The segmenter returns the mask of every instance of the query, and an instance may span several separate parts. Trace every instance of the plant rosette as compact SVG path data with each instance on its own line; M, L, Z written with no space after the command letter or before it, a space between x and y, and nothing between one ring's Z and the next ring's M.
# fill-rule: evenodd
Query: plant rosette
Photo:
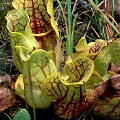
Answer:
M88 44L87 43L84 35L82 38L81 38L76 47L76 52L69 55L63 70L60 74L58 67L60 63L60 53L61 55L60 46L57 40L59 35L57 27L54 19L53 8L53 0L30 0L32 1L26 0L27 1L14 0L12 4L16 10L11 10L13 11L8 12L6 19L7 19L7 27L10 33L11 37L11 44L13 55L13 59L16 66L21 73L21 75L19 76L15 85L16 91L21 97L25 99L28 104L32 107L45 109L50 107L53 101L54 110L58 116L63 117L61 118L68 119L75 118L83 114L90 106L92 101L94 101L94 87L98 85L102 82L106 81L112 76L109 73L108 68L110 63L115 63L120 68L120 63L119 59L120 55L120 38L111 43L107 45L106 41L100 39ZM113 98L111 102L115 101ZM117 104L113 104L114 107Z

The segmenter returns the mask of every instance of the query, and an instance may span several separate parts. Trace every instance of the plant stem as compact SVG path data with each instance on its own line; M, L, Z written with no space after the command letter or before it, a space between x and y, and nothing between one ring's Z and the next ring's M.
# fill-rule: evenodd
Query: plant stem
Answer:
M34 107L33 110L34 120L36 120L36 112Z
M68 30L67 43L67 47L66 45L67 49L67 55L71 55L69 54L73 53L73 47L72 34L71 27L72 29L72 17L71 4L71 0L69 0L67 1L68 7Z
M114 19L115 15L115 6L114 2L116 1L112 0L112 16Z
M95 0L96 5L98 6L99 4L99 0Z
M3 113L10 119L8 120L12 120L5 112Z

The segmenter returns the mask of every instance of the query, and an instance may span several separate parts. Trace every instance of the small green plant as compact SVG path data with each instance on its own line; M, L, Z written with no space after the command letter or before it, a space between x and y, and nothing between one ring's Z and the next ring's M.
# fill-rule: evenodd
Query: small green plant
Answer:
M26 109L24 108L21 109L17 112L13 118L14 119L10 118L5 112L6 117L7 115L10 120L31 120L30 115Z
M70 52L62 72L60 72L57 64L60 64L60 48L58 40L59 33L54 19L53 8L53 0L43 1L45 0L36 0L32 1L26 0L24 3L19 0L14 0L12 4L15 10L9 11L6 18L7 20L7 27L10 33L11 37L11 44L13 55L13 59L15 64L21 73L15 85L16 91L22 98L24 98L28 105L34 108L39 108L46 109L50 107L52 102L53 104L55 113L62 118L67 119L75 118L83 114L87 110L88 110L92 102L90 101L94 101L94 87L100 83L105 81L109 79L110 77L108 70L108 67L111 62L115 63L119 68L120 64L119 58L120 44L120 38L108 45L106 41L99 39L94 42L87 44L85 36L82 37L78 43L75 48L76 52L72 53ZM114 105L111 107L119 110L119 108ZM103 15L98 8L96 9ZM71 32L71 26L68 31ZM69 37L71 37L71 33L69 33ZM115 113L119 116L119 112ZM110 111L113 113L113 117L115 112ZM89 97L90 93L92 97Z
M27 110L23 108L19 110L15 115L13 119L14 120L31 120L30 116Z

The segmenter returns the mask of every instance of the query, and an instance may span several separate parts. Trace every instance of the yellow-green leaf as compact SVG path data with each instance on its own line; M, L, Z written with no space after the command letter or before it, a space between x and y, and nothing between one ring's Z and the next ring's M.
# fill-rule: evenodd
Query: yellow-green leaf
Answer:
M6 16L7 22L7 27L10 32L11 36L11 44L13 49L15 47L13 46L20 45L24 46L26 47L30 49L30 50L34 48L40 48L39 45L33 35L30 27L30 20L28 14L23 10L19 9L17 10L13 10L7 13L7 18Z
M28 58L29 60L31 50L30 50L25 47L21 46L15 46L13 50L13 59L16 66L21 73L23 73L23 62L27 60Z
M24 78L23 79L25 86L25 91L24 89L25 95L25 99L30 106L37 108L42 108L44 109L50 107L51 103L41 91L42 87L42 85L45 79L54 72L56 71L56 68L54 62L50 59L51 55L51 52L47 52L41 49L40 49L33 51L31 55L28 60L27 59L24 63L23 61L23 74Z
M84 54L84 56L87 56L89 52L88 46L87 43L85 36L83 36L80 40L76 46L76 48L75 48L77 52Z
M108 79L108 77L109 77L107 73L108 67L110 63L114 63L119 69L120 65L120 39L116 39L115 41L111 43L101 51L97 57L96 57L95 61L94 65L95 63L95 70L98 71L101 76L105 78L103 79Z
M17 79L16 83L15 84L15 92L23 98L25 98L24 93L24 87L23 78L23 74L20 74Z
M94 60L95 58L102 49L107 46L107 42L106 41L101 39L98 39L94 42L92 42L88 43L89 51L88 57L89 57Z
M46 50L49 49L53 50L53 52L57 43L57 39L58 38L55 38L59 36L58 29L56 25L56 23L54 19L53 8L53 0L30 0L32 1L28 0L24 1L25 0L20 1L22 0L14 0L12 3L13 7L16 9L22 9L26 11L30 19L30 26L34 35L39 43L41 48ZM50 45L48 49L47 47L49 46L46 46L46 42L48 42L47 44L51 43L50 44L52 45L52 49Z
M88 106L88 101L84 99L85 91L83 88L84 84L87 83L91 76L93 72L94 66L93 61L88 58L78 58L73 61L68 63L67 62L64 71L64 75L59 75L61 74L56 72L46 78L44 82L43 81L42 91L44 94L49 100L53 101L54 107L54 109L56 113L59 116L65 119L70 119L82 114L87 110ZM86 104L83 103L85 102ZM75 108L77 109L74 109Z
M92 60L88 58L82 58L80 57L76 59L72 62L68 63L66 63L65 68L66 73L69 77L69 78L66 82L66 83L71 84L83 84L83 83L88 81L88 80L92 74L94 69L94 65Z

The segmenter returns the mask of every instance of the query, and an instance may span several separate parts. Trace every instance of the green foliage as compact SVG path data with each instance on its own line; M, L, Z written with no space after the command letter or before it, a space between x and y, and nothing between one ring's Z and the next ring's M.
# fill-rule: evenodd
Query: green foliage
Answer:
M30 21L34 19L33 13L32 16L31 13L31 8L29 12L29 9L24 10L17 8L20 7L20 6L24 8L24 5L27 5L18 1L14 0L12 4L16 9L9 12L8 13L6 18L7 20L7 27L10 33L11 37L11 45L13 53L13 57L15 65L16 65L19 70L23 75L19 76L19 79L17 80L16 91L18 93L25 99L28 104L34 108L40 108L44 109L50 107L51 103L51 101L47 100L45 95L41 92L42 86L43 83L46 78L54 72L55 72L57 68L56 67L54 61L55 63L55 58L56 58L54 54L56 45L53 41L57 42L56 41L56 40L59 34L58 31L57 27L54 20L52 9L52 7L50 8L52 4L52 0L47 1L45 5L43 0L39 1L39 4L36 3L36 5L42 7L47 8L47 10L43 12L42 10L41 13L41 18L43 13L44 17L45 18L40 19L40 15L39 17L40 21L36 23L36 21ZM41 26L42 26L44 25L44 29L42 29L43 33L41 33ZM34 12L34 8L37 12L36 6L32 6ZM34 31L37 29L33 27L38 27L38 31ZM28 2L28 8L30 7L29 5L29 1L25 1ZM32 25L37 25L35 24L40 24L37 26L32 27L34 26ZM42 39L39 45L39 39ZM31 15L30 19L28 14L29 15ZM38 17L37 14L36 17Z
M59 35L57 27L54 19L53 8L53 0L49 0L45 2L44 0L40 0L38 3L34 1L35 3L34 7L31 1L26 0L26 5L19 0L14 0L12 4L16 10L11 10L13 11L8 12L6 19L7 19L7 27L10 33L11 37L11 45L13 53L14 62L18 68L21 73L16 83L15 88L16 86L16 91L20 96L24 98L29 105L34 108L39 108L46 109L50 107L53 101L54 110L60 117L66 119L70 119L82 115L89 107L90 103L94 98L94 87L110 78L108 71L108 67L111 62L115 62L118 68L119 66L120 68L119 59L120 43L120 39L117 40L109 44L104 40L100 39L96 40L95 42L87 43L86 36L83 36L78 43L75 48L76 52L72 54L69 50L69 55L66 62L62 72L59 72L56 66L57 61L56 56L60 52L55 49L58 48L57 44L57 40ZM106 17L92 1L90 1L93 6L99 13L107 22L109 24L113 27L116 32L118 32L116 28L112 24ZM68 35L71 43L71 20L69 20L68 28L69 26ZM68 2L70 9L68 18L70 19L71 17L71 1ZM20 110L14 119L16 119L23 113ZM93 96L88 99L85 99L91 92ZM41 8L39 12L36 6ZM36 17L37 21L33 19ZM71 50L71 44L69 47ZM33 13L36 11L36 14ZM106 76L108 77L106 80Z
M23 108L24 109L20 109L15 115L13 119L14 120L31 120L30 115L27 110Z
M118 29L113 25L115 24L112 24L112 23L106 16L95 4L92 0L90 0L90 2L93 8L98 11L102 18L111 26L112 26L112 27L115 31L116 32L119 34L119 33Z

